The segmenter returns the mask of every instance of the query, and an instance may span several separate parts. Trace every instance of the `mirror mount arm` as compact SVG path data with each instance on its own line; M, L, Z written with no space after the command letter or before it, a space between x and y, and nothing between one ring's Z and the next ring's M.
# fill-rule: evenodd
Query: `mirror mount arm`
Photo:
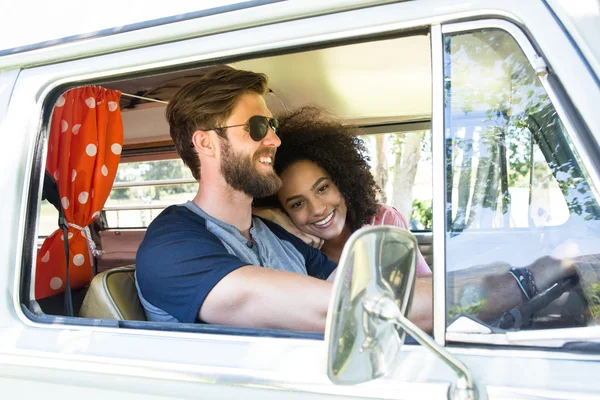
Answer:
M382 297L378 299L365 299L362 303L363 307L367 313L382 320L393 323L401 327L418 342L432 351L456 373L457 377L456 385L450 389L449 395L449 399L474 400L486 398L484 390L481 395L474 384L470 373L464 364L445 349L439 345L428 335L424 333L401 313L394 301L388 297Z

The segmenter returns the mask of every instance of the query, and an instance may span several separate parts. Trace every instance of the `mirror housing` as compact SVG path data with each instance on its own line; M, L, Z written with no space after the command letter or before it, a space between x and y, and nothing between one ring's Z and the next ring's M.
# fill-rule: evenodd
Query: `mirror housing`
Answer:
M364 307L367 302L386 298L394 302L402 314L406 314L409 310L414 288L417 258L417 242L411 233L400 228L394 229L384 226L374 226L363 228L354 233L347 242L340 258L327 319L325 339L328 344L328 374L332 382L339 384L355 384L378 378L386 374L400 350L405 338L405 332L386 321L369 317Z
M456 373L457 379L448 392L448 399L487 399L487 393L484 388L480 390L476 387L466 366L405 317L411 305L415 283L418 246L415 238L409 231L393 226L371 226L360 229L352 234L344 247L337 270L327 317L325 339L328 347L327 360L327 373L332 382L338 384L355 384L375 379L388 373L400 351L407 331L418 342L432 351Z

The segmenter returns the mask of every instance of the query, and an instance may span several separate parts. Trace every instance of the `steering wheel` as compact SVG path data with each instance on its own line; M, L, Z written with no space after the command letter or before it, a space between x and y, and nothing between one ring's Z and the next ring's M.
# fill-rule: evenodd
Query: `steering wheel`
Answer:
M564 293L574 288L579 282L579 278L576 274L555 283L551 287L545 290L521 305L514 308L504 313L495 325L499 328L504 329L521 329L531 327L534 314L545 308Z

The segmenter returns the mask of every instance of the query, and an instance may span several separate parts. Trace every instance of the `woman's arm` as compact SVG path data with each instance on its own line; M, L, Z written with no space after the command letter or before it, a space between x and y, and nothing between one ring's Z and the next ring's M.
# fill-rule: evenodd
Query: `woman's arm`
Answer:
M290 218L281 210L279 208L261 207L257 207L252 210L253 214L279 225L285 229L285 230L294 235L313 248L320 249L324 243L323 239L317 237L306 233L297 228Z

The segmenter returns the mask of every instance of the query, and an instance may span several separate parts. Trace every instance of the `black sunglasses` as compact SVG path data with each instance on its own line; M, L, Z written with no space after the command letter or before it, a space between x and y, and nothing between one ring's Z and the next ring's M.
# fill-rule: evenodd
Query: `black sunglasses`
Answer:
M268 131L269 127L277 134L277 131L279 127L279 121L275 118L269 118L262 116L252 116L247 123L235 125L220 127L211 128L206 130L217 130L235 127L244 126L248 126L249 128L250 137L255 141L261 141L266 135Z

